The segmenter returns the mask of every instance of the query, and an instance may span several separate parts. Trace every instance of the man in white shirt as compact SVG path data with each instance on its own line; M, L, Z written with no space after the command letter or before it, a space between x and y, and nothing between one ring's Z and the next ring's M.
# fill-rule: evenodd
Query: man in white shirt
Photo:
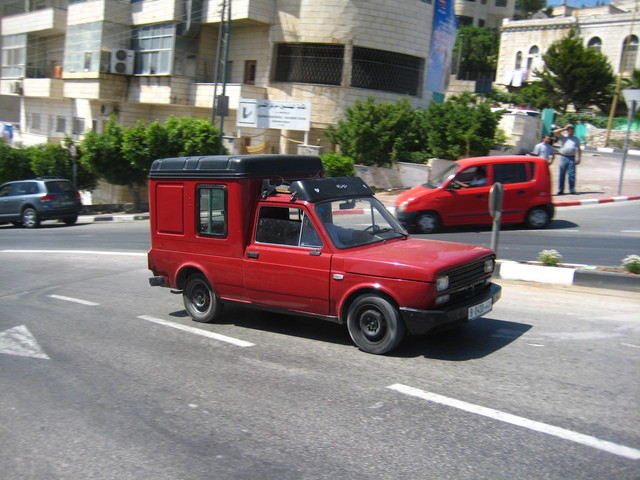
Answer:
M536 145L533 150L532 154L545 159L550 166L552 164L555 157L555 153L552 145L551 144L551 139L549 135L544 135L541 142Z
M557 152L560 154L559 189L557 195L564 195L564 190L565 176L568 176L570 193L575 195L575 178L576 166L580 163L581 159L580 140L574 134L574 126L570 124L565 127L557 129L553 131L554 135L560 140L561 145ZM562 134L566 132L566 136Z

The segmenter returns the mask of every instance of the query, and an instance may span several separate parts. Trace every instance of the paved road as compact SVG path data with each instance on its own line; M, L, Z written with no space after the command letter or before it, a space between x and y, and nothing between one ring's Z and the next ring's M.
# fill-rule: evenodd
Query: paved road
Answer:
M0 406L0 469L7 480L39 478L78 479L339 479L444 479L637 478L640 473L640 423L637 374L640 358L640 301L635 294L615 291L505 284L503 297L491 314L457 331L434 337L409 339L392 357L367 355L353 347L345 330L339 326L305 318L270 315L239 307L227 308L220 324L196 325L185 316L180 297L148 285L144 252L121 255L22 253L0 253Z

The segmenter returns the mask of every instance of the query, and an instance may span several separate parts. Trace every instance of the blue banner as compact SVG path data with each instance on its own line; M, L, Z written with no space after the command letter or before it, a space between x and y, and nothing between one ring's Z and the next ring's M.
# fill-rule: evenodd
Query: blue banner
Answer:
M452 58L452 54L458 30L454 7L454 0L435 0L431 46L426 83L426 90L437 93L444 94L448 87L449 79L451 72Z

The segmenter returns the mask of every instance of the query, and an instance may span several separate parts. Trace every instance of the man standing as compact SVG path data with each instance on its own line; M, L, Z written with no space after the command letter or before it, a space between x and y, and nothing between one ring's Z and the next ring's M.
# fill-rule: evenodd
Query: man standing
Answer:
M564 195L564 190L565 176L568 176L570 193L575 195L575 175L576 167L580 162L581 158L580 141L574 134L574 126L570 124L565 127L557 129L553 131L554 135L560 140L561 145L558 151L560 155L559 188L557 195ZM562 134L566 131L566 135Z
M533 150L532 154L545 159L550 166L552 164L555 156L555 153L551 144L551 139L549 135L544 135L541 142L536 145Z

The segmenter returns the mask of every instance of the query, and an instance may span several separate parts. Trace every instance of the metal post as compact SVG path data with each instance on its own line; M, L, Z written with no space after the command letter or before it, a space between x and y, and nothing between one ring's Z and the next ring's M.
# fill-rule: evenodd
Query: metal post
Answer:
M626 160L628 153L630 134L631 124L636 112L637 106L637 101L632 99L631 104L631 108L629 109L628 120L622 159L621 165L621 169L619 178L617 194L621 196L621 191L622 187L624 171Z

